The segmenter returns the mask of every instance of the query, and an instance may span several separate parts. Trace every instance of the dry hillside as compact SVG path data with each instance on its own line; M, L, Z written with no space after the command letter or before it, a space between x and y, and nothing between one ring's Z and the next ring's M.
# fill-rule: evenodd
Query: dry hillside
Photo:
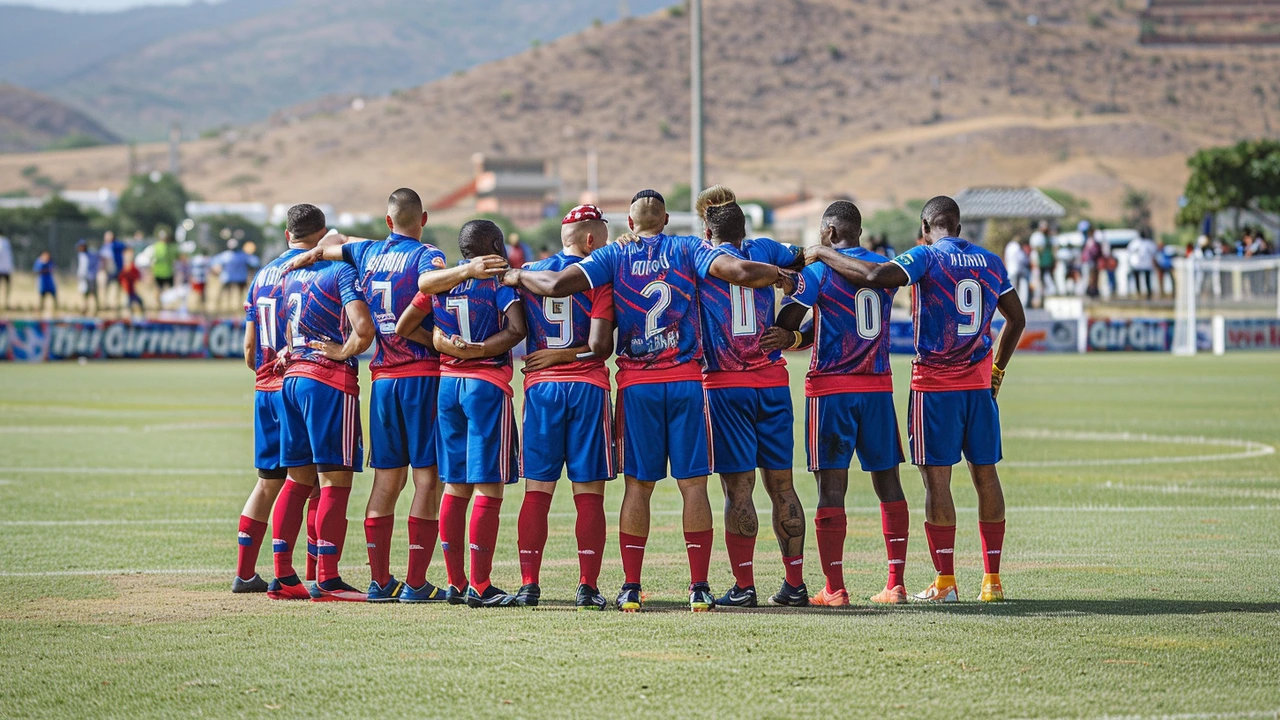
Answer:
M874 205L984 184L1033 184L1058 187L1089 198L1102 215L1119 215L1119 199L1127 185L1151 192L1158 221L1167 226L1185 176L1185 158L1199 146L1272 133L1272 116L1280 111L1280 48L1157 48L1137 45L1139 1L1096 0L706 0L709 180L733 183L744 196L847 192ZM662 12L576 35L352 110L277 116L276 120L184 148L185 179L205 198L327 201L348 209L374 209L392 187L407 183L436 198L466 180L473 151L556 159L570 195L582 190L588 148L598 148L605 194L626 194L644 184L664 188L688 176L688 19ZM0 159L0 190L22 186L19 168L35 162L42 172L75 187L121 186L127 155L121 147ZM163 166L163 148L144 147L139 160Z
M86 144L118 142L118 138L92 118L48 96L8 84L0 83L0 152L22 152L42 149L55 142L76 142Z

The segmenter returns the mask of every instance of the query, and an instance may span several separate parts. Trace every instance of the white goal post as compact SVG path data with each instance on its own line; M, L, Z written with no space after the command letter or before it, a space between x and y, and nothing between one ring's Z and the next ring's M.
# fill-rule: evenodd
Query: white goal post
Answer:
M1172 350L1175 355L1190 356L1206 349L1220 355L1229 349L1232 329L1257 327L1268 334L1265 339L1272 340L1276 331L1276 322L1280 322L1280 257L1272 255L1263 257L1206 257L1195 255L1174 260L1174 273L1176 285L1175 322Z

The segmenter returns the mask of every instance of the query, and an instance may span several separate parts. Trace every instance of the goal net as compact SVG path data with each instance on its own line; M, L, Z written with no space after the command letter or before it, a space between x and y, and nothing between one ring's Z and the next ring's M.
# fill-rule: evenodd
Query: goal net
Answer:
M1280 257L1212 257L1193 256L1175 259L1176 313L1172 351L1178 355L1193 355L1198 352L1211 351L1217 354L1239 349L1280 349Z

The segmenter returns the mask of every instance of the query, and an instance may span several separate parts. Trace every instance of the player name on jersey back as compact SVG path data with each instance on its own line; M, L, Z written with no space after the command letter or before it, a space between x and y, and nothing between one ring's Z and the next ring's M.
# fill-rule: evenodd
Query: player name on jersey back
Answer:
M361 291L367 299L377 330L377 346L370 367L373 379L428 376L436 376L440 373L439 356L434 350L402 337L395 332L398 319L412 303L418 291L418 281L420 274L445 267L444 256L437 248L413 238L393 233L385 240L346 243L342 246L344 260L356 267ZM429 312L421 325L430 334L434 327L434 316Z

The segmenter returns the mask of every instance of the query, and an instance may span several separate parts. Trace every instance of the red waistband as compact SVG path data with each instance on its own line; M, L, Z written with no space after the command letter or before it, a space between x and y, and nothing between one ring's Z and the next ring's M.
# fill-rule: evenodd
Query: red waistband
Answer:
M441 369L441 378L477 379L488 382L498 387L510 398L513 394L513 390L511 386L513 371L510 365L499 367L484 367L460 368L443 365Z
M806 397L817 397L837 394L854 393L892 392L893 388L892 373L875 375L860 374L854 375L811 375L806 378L805 387Z
M949 367L941 367L921 364L918 359L913 363L911 389L915 390L940 392L983 389L991 387L991 381L993 354L989 353L984 359L971 366Z
M420 377L438 377L442 374L439 359L429 359L387 367L370 367L372 380Z
M702 373L700 364L696 362L688 362L670 368L660 369L620 369L617 375L618 389L622 389L634 385L689 381L702 382Z
M358 374L344 366L340 369L325 367L309 361L296 361L288 366L285 377L306 377L323 383L346 394L359 396L359 387Z
M583 382L599 387L607 391L611 390L610 377L609 371L606 365L600 362L587 362L583 361L549 368L532 372L525 371L524 388L526 389L545 382Z
M735 388L763 388L786 387L790 382L790 377L784 363L779 363L762 369L746 371L728 371L704 373L702 380L704 387L708 389Z

